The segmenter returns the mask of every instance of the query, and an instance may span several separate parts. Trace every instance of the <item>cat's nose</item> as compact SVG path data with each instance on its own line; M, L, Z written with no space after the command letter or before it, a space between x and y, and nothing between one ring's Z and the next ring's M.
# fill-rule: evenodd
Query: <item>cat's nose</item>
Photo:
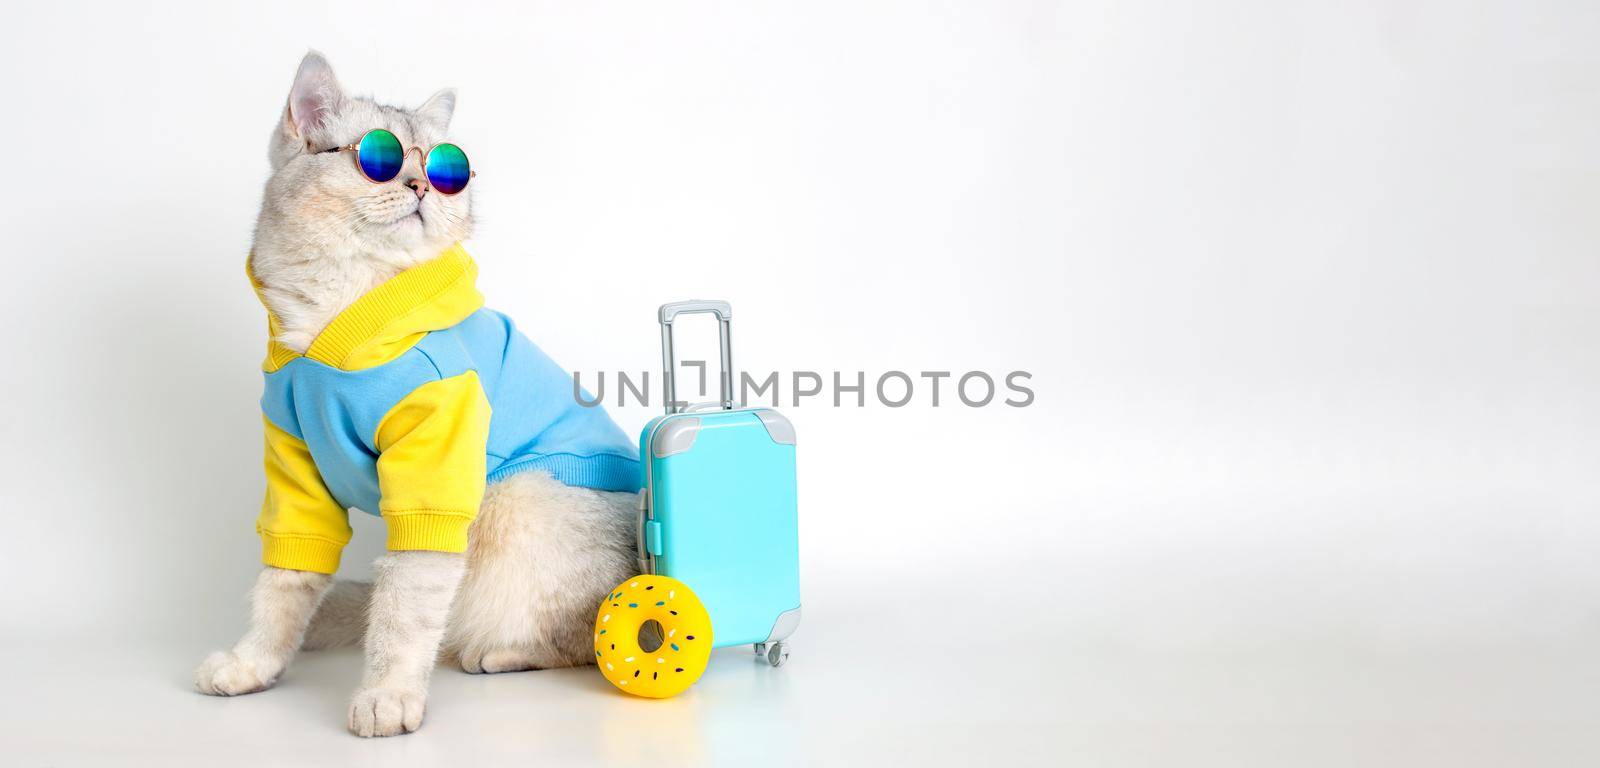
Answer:
M424 179L418 178L410 178L404 181L405 186L410 187L419 199L423 197L429 189L429 185Z

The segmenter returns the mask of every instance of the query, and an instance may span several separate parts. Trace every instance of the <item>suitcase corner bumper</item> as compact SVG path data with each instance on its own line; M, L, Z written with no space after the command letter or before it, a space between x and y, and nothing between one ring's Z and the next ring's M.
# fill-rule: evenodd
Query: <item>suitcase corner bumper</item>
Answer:
M770 643L785 639L791 635L797 628L801 619L801 606L782 612L777 618L768 637L765 642Z

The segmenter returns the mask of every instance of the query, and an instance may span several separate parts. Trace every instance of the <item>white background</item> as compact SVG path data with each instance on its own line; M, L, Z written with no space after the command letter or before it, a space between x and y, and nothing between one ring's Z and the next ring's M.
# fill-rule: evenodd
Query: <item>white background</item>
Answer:
M672 763L901 758L1114 764L1594 763L1600 620L1600 396L1600 13L1586 2L1082 3L951 2L376 4L36 4L10 14L4 35L5 263L0 468L4 507L4 751L38 762L139 759L166 764L234 744L232 759L581 758L645 732L644 752ZM767 671L725 654L691 695L646 712L580 671L482 679L441 671L423 732L383 745L342 735L342 698L360 673L354 654L309 659L272 692L233 702L186 692L191 666L243 628L242 597L256 569L263 317L242 275L273 131L300 55L324 51L347 89L414 106L445 85L460 89L453 136L474 158L481 288L569 370L656 369L655 305L686 297L728 298L735 306L735 364L750 371L1031 371L1032 406L970 408L920 389L909 407L832 407L828 396L783 405L800 432L805 621L791 666ZM381 546L381 522L362 520L343 569L358 578ZM630 433L655 412L636 405L611 411Z

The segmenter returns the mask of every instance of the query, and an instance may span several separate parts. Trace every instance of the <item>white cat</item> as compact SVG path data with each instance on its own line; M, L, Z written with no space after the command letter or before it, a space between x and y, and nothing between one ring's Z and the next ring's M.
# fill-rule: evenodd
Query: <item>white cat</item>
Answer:
M422 723L430 674L441 652L468 672L505 672L592 663L590 628L595 607L607 590L633 574L635 495L567 486L544 472L521 472L488 486L464 554L426 551L391 551L377 561L375 584L339 582L324 574L267 567L252 588L250 628L232 649L209 655L196 672L196 688L209 695L240 695L270 688L297 651L365 641L366 672L349 706L348 728L360 736L389 736L416 730ZM345 95L327 62L313 51L303 59L269 150L271 169L254 237L251 266L266 304L279 320L278 342L302 355L328 322L357 299L405 269L428 260L471 233L471 188L451 196L429 190L415 168L421 158L406 155L407 170L388 183L375 184L362 177L346 154L328 151L357 141L367 130L384 127L415 146L426 147L444 139L456 100L452 91L441 91L413 111Z

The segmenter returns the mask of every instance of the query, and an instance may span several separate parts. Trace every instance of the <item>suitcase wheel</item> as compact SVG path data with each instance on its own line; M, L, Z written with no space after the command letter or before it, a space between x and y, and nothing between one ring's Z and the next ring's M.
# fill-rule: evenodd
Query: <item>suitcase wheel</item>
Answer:
M773 667L782 666L788 658L790 653L789 643L782 641L771 643L757 643L752 646L757 656L764 656L769 664Z

